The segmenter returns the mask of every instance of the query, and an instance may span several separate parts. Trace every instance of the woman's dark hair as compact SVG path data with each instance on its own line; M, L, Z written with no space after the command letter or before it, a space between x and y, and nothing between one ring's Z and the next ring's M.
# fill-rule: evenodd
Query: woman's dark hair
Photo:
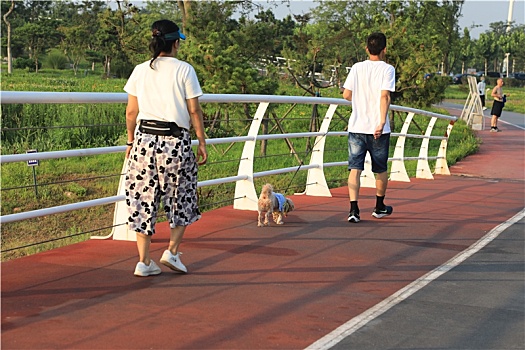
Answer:
M378 33L373 33L367 37L367 47L370 54L376 56L380 54L382 50L386 47L386 37L383 33L377 32Z
M152 52L153 56L152 60L150 62L150 66L153 70L153 63L156 58L163 52L171 52L172 46L175 41L180 40L179 35L173 35L173 33L179 33L179 27L173 22L169 20L160 20L153 23L151 27L152 33L152 37L149 46L150 51ZM167 37L165 36L168 34L172 34Z

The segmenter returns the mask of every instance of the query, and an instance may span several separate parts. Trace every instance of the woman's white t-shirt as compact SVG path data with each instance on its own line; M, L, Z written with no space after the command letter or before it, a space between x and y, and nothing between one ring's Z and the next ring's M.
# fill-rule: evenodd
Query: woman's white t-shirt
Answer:
M153 64L154 69L150 69L150 61L140 64L135 67L124 88L127 93L137 97L138 101L139 113L136 120L155 120L173 122L177 123L180 127L190 129L190 116L187 107L187 99L198 97L203 94L194 69L190 64L172 57L158 57Z
M352 91L352 113L349 119L348 128L348 132L367 134L374 134L376 128L379 124L381 119L380 107L381 95L382 90L395 91L395 71L394 67L382 61L375 61L367 60L353 65L343 86L346 89ZM383 129L383 133L391 133L388 116L385 125Z

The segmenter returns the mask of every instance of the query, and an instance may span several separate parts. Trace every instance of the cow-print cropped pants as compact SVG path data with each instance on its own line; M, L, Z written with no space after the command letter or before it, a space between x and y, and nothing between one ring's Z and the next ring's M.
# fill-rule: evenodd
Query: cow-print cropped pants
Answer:
M186 226L198 220L201 216L197 201L197 170L196 158L191 147L191 140L189 131L183 129L182 135L178 137L152 135L136 131L134 144L130 153L125 183L126 193L126 202L129 214L128 223L128 228L133 231L152 236L155 232L155 225L161 201L171 228L178 226Z

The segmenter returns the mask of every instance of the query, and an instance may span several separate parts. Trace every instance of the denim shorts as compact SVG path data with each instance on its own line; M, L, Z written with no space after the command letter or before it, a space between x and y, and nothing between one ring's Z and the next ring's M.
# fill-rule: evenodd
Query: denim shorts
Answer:
M348 170L355 169L360 170L364 170L364 163L367 150L370 153L372 165L372 171L375 173L382 173L387 171L387 167L390 138L390 133L383 134L376 140L372 134L362 134L349 132L348 143L348 150L349 154L348 163Z

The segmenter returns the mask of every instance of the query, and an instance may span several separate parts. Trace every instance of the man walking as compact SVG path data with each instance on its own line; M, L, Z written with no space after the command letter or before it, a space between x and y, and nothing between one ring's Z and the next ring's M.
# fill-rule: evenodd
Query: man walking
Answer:
M348 221L356 223L360 221L360 214L358 202L360 187L360 176L364 168L366 152L370 153L372 164L372 170L376 175L376 204L372 216L379 219L392 214L393 208L384 204L388 180L387 167L391 129L389 123L388 112L391 100L390 93L395 91L395 68L385 62L386 52L386 36L382 33L373 33L367 38L366 49L370 59L354 64L344 84L343 98L352 102L352 111L348 125L349 138L348 142L349 156L348 170L349 168L348 186L350 205Z

